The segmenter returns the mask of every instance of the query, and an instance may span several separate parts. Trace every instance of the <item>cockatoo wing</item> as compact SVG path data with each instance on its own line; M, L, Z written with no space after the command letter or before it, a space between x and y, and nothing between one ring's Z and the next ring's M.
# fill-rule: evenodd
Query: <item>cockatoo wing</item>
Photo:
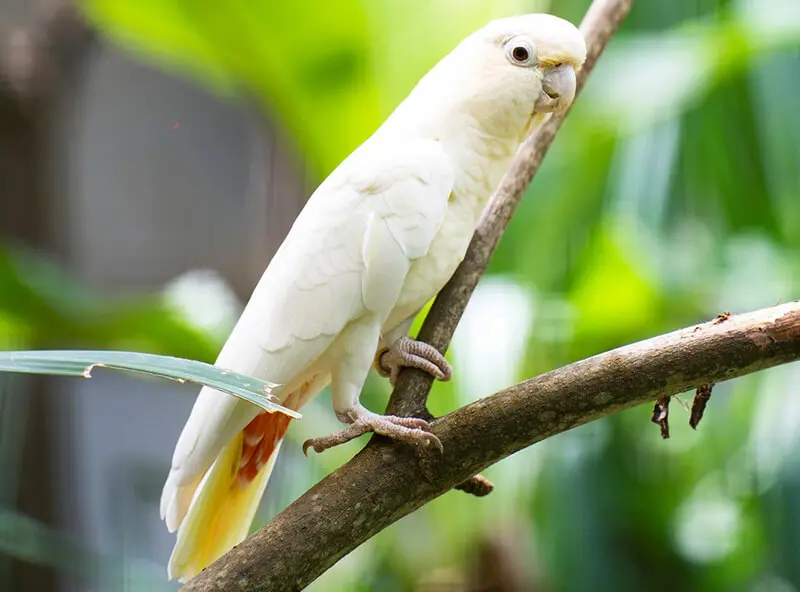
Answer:
M368 141L340 165L312 195L268 267L216 362L219 366L284 384L279 395L284 401L307 371L350 323L369 313L386 318L397 300L411 263L426 254L443 220L454 181L454 172L449 158L436 140L420 140L391 143L382 138L381 143ZM178 527L187 512L199 480L223 448L260 412L257 408L228 395L203 388L177 444L169 476L163 492L161 512L171 532Z
M389 312L396 301L410 263L426 254L443 220L454 179L453 169L439 142L417 141L406 145L366 144L343 163L312 196L287 237L274 261L274 279L270 268L265 275L266 283L287 286L277 297L263 299L266 307L254 315L261 319L260 346L268 353L271 371L279 358L294 374L299 370L294 359L300 349L293 349L297 343L337 337L347 324L368 312ZM303 365L311 361L303 354Z

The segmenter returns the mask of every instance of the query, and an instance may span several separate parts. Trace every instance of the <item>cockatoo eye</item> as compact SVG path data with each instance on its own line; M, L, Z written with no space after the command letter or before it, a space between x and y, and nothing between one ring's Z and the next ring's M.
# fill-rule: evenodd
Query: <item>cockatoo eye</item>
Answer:
M527 48L523 46L516 46L512 51L512 55L515 60L519 62L526 62L529 58L529 52Z
M530 66L536 62L536 55L533 46L526 40L518 38L511 38L506 44L506 53L507 57L512 64L520 66Z

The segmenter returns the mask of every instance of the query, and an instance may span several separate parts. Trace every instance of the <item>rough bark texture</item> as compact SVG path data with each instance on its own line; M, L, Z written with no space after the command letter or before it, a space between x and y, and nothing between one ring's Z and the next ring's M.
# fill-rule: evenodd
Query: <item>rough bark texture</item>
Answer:
M509 455L546 438L601 417L646 402L800 359L800 301L732 317L723 324L705 323L611 351L538 376L462 408L434 422L434 431L444 444L444 454L429 457L422 472L417 455L407 447L377 439L351 461L316 485L277 517L184 586L184 592L238 591L242 592L298 590L309 584L339 559L389 525L478 472Z

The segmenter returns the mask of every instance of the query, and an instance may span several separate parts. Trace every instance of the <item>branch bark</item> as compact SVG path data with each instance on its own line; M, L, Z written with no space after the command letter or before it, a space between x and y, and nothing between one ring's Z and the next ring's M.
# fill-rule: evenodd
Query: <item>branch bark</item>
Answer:
M513 453L553 435L621 410L691 389L702 384L715 383L800 359L800 302L794 302L733 317L722 323L709 322L604 353L533 378L462 408L434 422L434 430L444 446L444 453L429 460L431 470L421 473L416 455L405 446L378 440L341 468L320 482L278 516L184 586L184 592L238 591L242 592L300 590L353 549L399 519L446 492L465 479Z

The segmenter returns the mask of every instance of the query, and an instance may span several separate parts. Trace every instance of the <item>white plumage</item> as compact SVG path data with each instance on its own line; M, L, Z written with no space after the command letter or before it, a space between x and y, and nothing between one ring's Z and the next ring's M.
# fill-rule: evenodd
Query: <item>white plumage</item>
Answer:
M466 39L428 73L376 133L344 161L314 192L267 268L216 362L220 366L285 385L277 393L284 405L298 410L331 381L335 412L344 421L351 421L364 412L357 399L380 343L390 346L405 335L414 316L444 285L462 259L481 212L525 135L554 109L572 99L547 90L549 72L571 71L574 94L574 70L585 59L582 35L568 22L548 15L528 15L492 22ZM170 576L186 580L245 537L266 484L288 421L279 416L259 416L259 408L225 394L203 387L179 439L161 501L161 513L170 531L180 531L170 563ZM534 53L531 63L521 63L518 47Z

